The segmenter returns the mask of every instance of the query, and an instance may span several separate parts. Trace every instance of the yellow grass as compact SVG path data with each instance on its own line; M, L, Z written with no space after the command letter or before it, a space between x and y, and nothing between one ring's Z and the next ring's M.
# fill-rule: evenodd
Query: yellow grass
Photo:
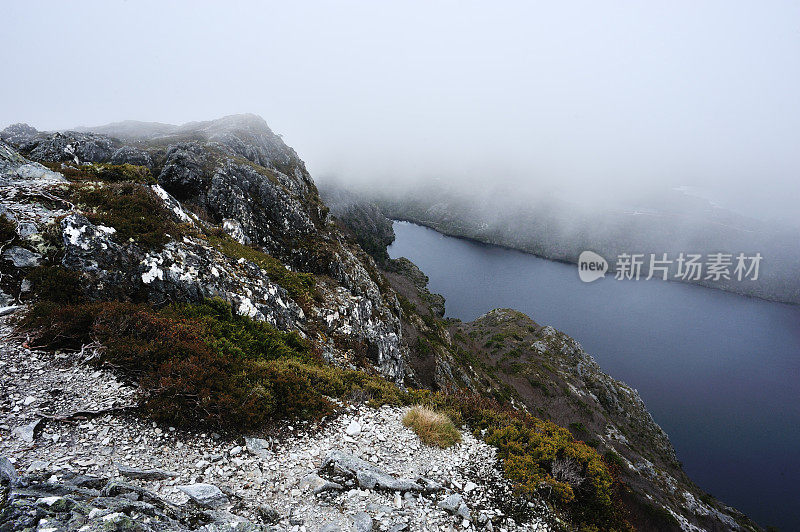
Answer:
M413 406L405 415L402 421L404 425L410 428L418 435L422 442L430 445L434 445L443 448L447 448L461 441L461 434L447 415L433 411L432 409L422 406Z

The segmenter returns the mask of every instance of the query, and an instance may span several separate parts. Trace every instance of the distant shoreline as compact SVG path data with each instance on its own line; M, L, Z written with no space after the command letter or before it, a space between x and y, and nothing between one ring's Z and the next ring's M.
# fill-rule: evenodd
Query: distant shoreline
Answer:
M514 251L542 259L567 265L576 265L578 262L558 258L550 257L532 252L506 244L482 240L476 237L463 234L459 234L437 226L436 222L425 220L413 219L409 217L404 217L390 216L389 219L393 222L403 222L425 227L445 236L460 239L481 245L488 246L492 246L503 249ZM667 282L657 278L656 280L662 282L675 283L684 285L697 286L703 288L727 293L738 296L760 300L772 303L782 304L793 307L800 307L800 303L796 302L788 301L733 290L723 287L719 287L699 282L692 282L668 279ZM610 265L609 273L613 273L613 267Z

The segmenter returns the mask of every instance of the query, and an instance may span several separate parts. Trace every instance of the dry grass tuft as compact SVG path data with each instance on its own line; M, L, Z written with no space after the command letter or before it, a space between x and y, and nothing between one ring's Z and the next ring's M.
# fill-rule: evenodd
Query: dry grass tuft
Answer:
M403 419L403 424L413 430L418 435L422 442L430 445L434 445L443 448L447 448L461 441L461 434L447 415L436 412L428 407L420 406L413 406L405 415Z

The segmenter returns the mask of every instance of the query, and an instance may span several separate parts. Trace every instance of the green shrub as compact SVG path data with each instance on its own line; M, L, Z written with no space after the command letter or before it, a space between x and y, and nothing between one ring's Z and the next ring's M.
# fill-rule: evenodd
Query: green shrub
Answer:
M94 224L113 227L116 231L114 238L124 244L130 239L146 248L159 248L170 240L170 235L177 238L183 231L174 221L161 200L149 186L128 182L106 184L98 188L87 185L73 185L72 198L83 208L88 219Z
M707 505L716 508L718 505L716 498L712 495L708 493L701 493L699 497L700 501L701 501Z
M604 457L607 464L614 468L621 469L625 467L625 463L621 456L613 450L610 450L605 453Z
M588 429L584 426L582 422L571 422L568 426L571 431L578 437L584 439L589 433Z
M398 301L405 316L407 317L413 314L417 313L417 308L415 304L414 304L404 296L401 294L397 294Z
M45 162L43 164L52 170L60 173L67 179L74 182L91 181L120 182L127 181L142 184L157 184L157 179L153 177L150 171L147 167L128 164L117 165L109 164L93 164L73 165L58 163L51 163Z
M275 329L270 325L235 313L230 304L220 299L207 299L203 303L178 305L164 308L159 314L177 320L188 320L201 326L205 333L208 342L223 355L243 359L260 359L273 360L281 358L297 358L308 361L316 361L308 341L302 338L295 332L282 332Z
M566 511L579 526L588 527L594 526L602 530L628 530L629 528L622 515L615 492L615 480L597 451L580 442L576 442L568 430L525 413L513 410L496 401L463 391L447 392L411 391L410 396L416 402L444 411L457 411L461 419L472 428L476 436L497 448L498 456L503 462L504 475L514 482L518 493L523 496L552 495L553 502ZM576 470L572 481L557 473L555 465L565 463L575 464ZM574 478L581 479L576 484Z
M637 518L648 522L652 528L658 530L667 529L674 529L681 526L678 519L670 512L660 504L642 500L639 504L637 508L638 513Z
M41 302L33 306L18 325L31 332L35 345L51 348L78 348L93 341L102 344L101 356L96 362L114 367L127 379L141 385L143 410L153 419L183 426L202 424L243 429L257 426L267 420L289 417L313 418L331 414L333 406L328 397L346 398L358 391L373 400L373 404L400 404L403 398L399 389L379 376L325 365L307 342L295 333L278 331L268 324L235 314L227 303L219 300L210 300L196 305L174 305L157 311L147 305L116 302L98 302L68 305L51 302Z
M73 304L37 303L22 321L21 326L33 332L35 343L52 348L77 348L96 339L103 347L99 363L109 364L130 380L140 384L143 393L142 406L152 418L178 425L193 425L201 422L213 426L253 427L281 413L271 381L277 376L264 362L286 357L308 359L312 357L309 348L295 334L278 332L267 324L250 320L225 310L223 302L212 302L196 306L186 305L174 306L158 311L147 306L116 302Z

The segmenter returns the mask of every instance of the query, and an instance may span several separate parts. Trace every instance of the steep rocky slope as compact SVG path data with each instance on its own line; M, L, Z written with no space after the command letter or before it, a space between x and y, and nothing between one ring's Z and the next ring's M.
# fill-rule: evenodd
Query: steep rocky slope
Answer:
M331 217L301 159L258 117L246 115L176 126L130 122L105 126L102 134L89 131L47 133L19 124L0 132L0 314L15 317L15 332L3 321L2 359L7 367L0 406L8 421L0 427L3 490L0 529L233 529L358 530L538 528L627 529L626 519L641 528L756 528L742 516L716 502L697 502L702 494L681 474L668 441L632 390L603 374L574 341L511 311L497 311L470 325L443 321L444 300L426 289L427 278L410 261L389 261L384 251L392 230L375 206L336 202ZM425 447L399 422L407 405L424 402L450 415L465 435L462 443L444 451Z

